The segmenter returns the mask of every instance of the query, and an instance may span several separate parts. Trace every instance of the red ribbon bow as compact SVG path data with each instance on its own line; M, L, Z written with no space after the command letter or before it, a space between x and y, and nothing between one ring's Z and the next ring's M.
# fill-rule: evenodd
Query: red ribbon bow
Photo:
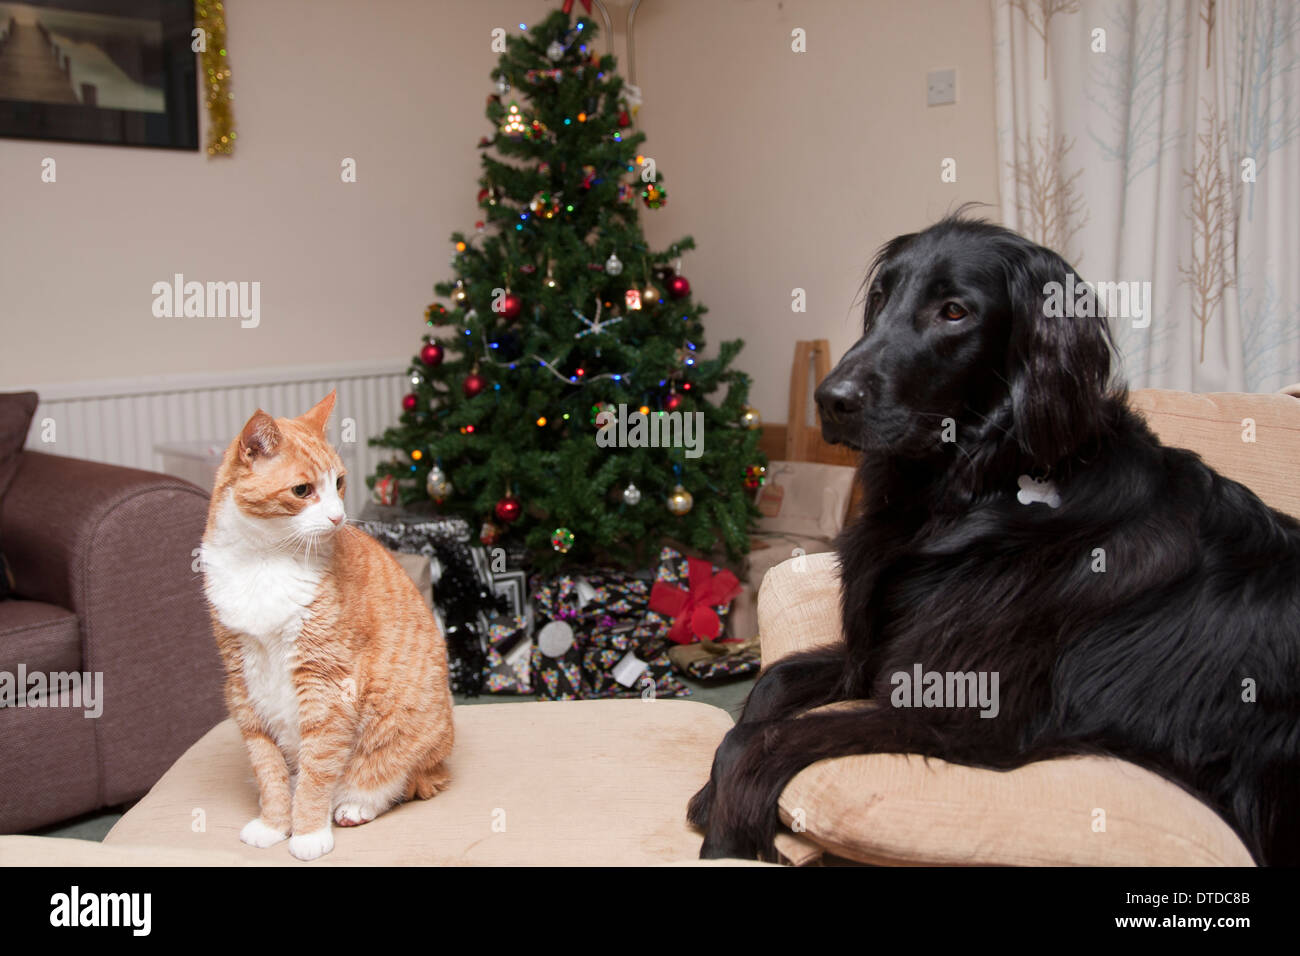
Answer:
M574 0L564 0L562 8L562 12L569 14L572 9ZM589 15L592 11L592 0L579 0Z
M663 581L655 581L652 587L649 602L649 609L675 619L668 635L669 639L678 644L688 644L699 638L714 639L722 633L722 623L713 607L727 604L740 593L741 584L734 574L725 569L714 575L712 566L707 560L688 558L688 577L689 591Z

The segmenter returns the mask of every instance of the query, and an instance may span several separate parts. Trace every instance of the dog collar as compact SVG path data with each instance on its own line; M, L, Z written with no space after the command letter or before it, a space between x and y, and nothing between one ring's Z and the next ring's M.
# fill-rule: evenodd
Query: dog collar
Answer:
M1027 506L1036 503L1044 503L1053 509L1060 507L1060 495L1055 484L1045 479L1035 479L1026 474L1022 474L1018 480L1019 490L1017 494L1017 500L1022 504Z

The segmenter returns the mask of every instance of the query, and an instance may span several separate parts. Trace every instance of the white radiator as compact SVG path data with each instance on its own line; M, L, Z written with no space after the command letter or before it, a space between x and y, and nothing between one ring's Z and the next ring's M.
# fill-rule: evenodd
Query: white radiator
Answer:
M156 446L163 443L210 442L224 449L259 407L274 417L293 417L302 414L334 388L339 393L328 432L350 470L346 504L350 517L358 517L368 495L365 480L381 459L392 457L392 450L369 447L368 440L399 420L402 396L409 390L404 360L273 369L225 374L168 375L147 379L34 386L41 398L27 441L28 449L157 471L167 470ZM352 442L341 441L344 427L351 433Z

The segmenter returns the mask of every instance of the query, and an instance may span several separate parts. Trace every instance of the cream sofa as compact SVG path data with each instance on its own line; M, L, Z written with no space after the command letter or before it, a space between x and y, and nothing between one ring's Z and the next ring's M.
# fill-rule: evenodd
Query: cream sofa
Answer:
M708 776L713 752L733 721L722 709L687 701L614 700L565 703L508 703L458 707L452 788L430 801L405 804L364 827L337 831L335 851L312 864L295 862L284 844L262 851L239 844L238 831L258 810L251 770L234 724L225 720L202 737L116 825L103 843L30 837L0 837L0 864L106 865L591 864L655 865L694 862L701 840L684 822L685 803ZM777 844L788 861L805 865L826 856L883 864L1251 865L1249 853L1221 819L1181 789L1133 765L1105 758L1056 759L1000 774L901 755L874 755L822 761L795 777L780 799L782 817L802 831L782 833ZM1272 506L1300 515L1300 490L1294 477L1300 457L1300 401L1288 395L1193 394L1148 390L1132 398L1165 442L1198 450L1213 467L1247 484ZM840 640L834 555L822 554L789 560L767 574L758 599L765 664L803 647ZM1255 442L1242 441L1245 419L1253 421Z

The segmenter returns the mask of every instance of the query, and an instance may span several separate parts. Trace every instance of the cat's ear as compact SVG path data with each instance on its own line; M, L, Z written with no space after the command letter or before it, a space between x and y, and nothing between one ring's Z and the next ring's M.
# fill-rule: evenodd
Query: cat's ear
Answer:
M312 429L324 435L325 427L334 407L336 399L336 390L333 390L313 408L298 419Z
M241 432L239 450L240 456L247 464L256 459L273 457L281 439L279 430L271 416L259 409L248 421Z

